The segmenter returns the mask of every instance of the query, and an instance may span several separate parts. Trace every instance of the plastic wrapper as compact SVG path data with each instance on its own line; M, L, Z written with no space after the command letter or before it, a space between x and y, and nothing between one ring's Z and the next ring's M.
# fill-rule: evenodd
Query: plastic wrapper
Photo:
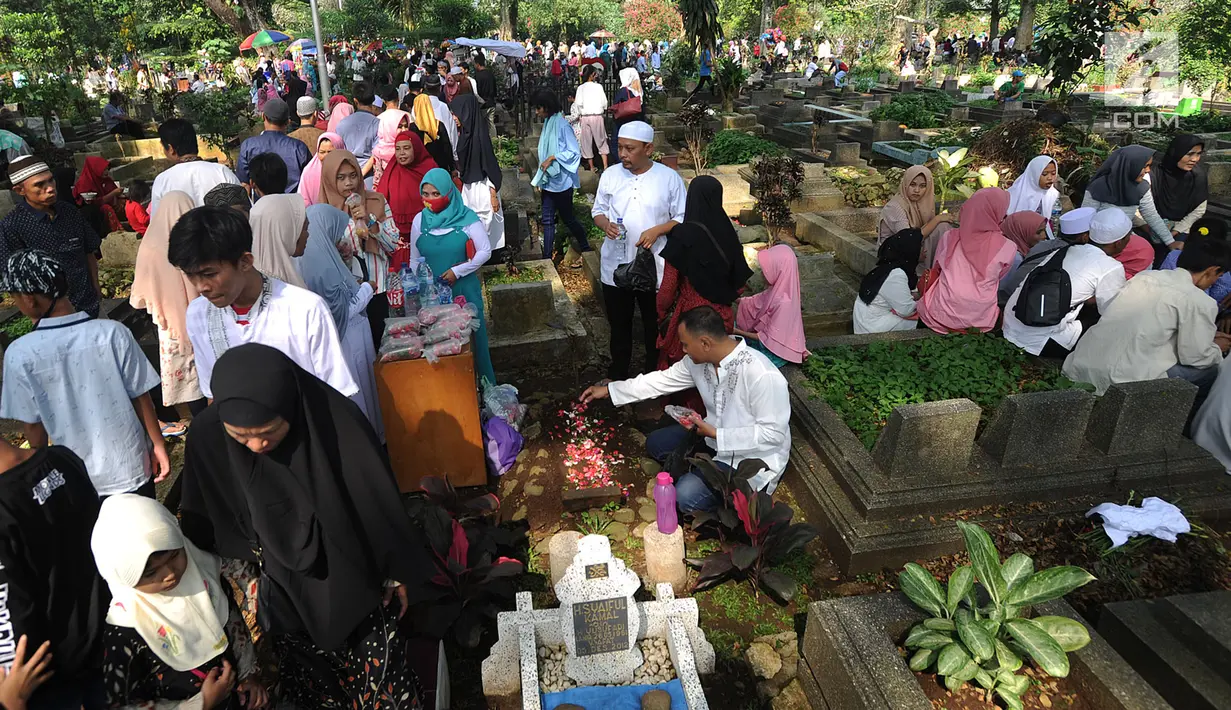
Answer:
M675 405L668 405L664 407L664 412L678 423L682 425L688 426L688 422L702 419L698 413L689 408Z
M499 417L518 430L524 417L528 410L527 405L519 403L518 390L513 385L507 384L496 386L488 379L483 380L482 396L484 408L495 417Z
M424 346L423 357L433 364L439 361L441 357L460 354L468 338L466 340L458 339L451 339Z
M424 356L425 346L422 336L414 335L391 337L387 336L382 340L379 358L380 362L392 362L417 359Z
M464 342L468 341L472 332L476 330L478 326L476 320L467 314L462 313L458 315L451 314L440 318L437 322L428 327L424 332L423 337L425 344L432 344L451 339L460 339Z
M385 320L384 338L401 337L418 334L420 327L420 322L417 315L410 315L399 317L390 317Z
M430 326L443 316L450 313L461 313L462 307L452 303L443 305L423 305L418 312L421 326Z

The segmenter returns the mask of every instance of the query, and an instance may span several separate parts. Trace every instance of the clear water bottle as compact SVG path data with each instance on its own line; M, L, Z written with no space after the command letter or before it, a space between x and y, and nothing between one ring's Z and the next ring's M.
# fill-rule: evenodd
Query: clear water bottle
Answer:
M617 218L617 224L619 232L617 239L617 241L624 241L627 239L628 233L623 223L623 218Z
M442 305L446 305L453 302L453 296L452 287L449 282L442 278L438 278L436 282L436 286L438 294L438 302Z
M435 285L435 279L431 269L426 260L421 258L417 267L417 273L419 285L419 296L421 304L433 305L438 303L438 292Z
M1061 214L1061 207L1058 199L1052 209L1051 215L1049 219L1050 229L1050 234L1049 236L1053 238L1060 234L1059 222Z
M676 492L671 475L664 471L657 475L656 484L654 488L654 496L657 518L657 525L659 532L665 535L672 535L678 527L678 516L676 506Z
M400 271L400 279L403 292L403 307L405 315L409 316L416 315L420 309L419 288L419 283L417 275L410 267L414 264L403 265Z

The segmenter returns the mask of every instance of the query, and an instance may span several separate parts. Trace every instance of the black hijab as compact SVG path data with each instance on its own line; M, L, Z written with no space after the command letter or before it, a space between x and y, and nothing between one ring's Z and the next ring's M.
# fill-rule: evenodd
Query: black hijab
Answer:
M1154 168L1151 172L1151 188L1156 208L1164 219L1181 220L1208 198L1208 182L1204 165L1199 163L1190 172L1178 168L1178 161L1197 145L1204 147L1204 140L1192 134L1179 134L1174 137L1165 152L1154 156Z
M1115 150L1100 167L1086 190L1099 202L1120 206L1137 205L1150 187L1146 180L1136 181L1142 170L1153 155L1153 151L1142 145L1128 145Z
M213 373L214 403L196 417L186 445L182 504L183 532L198 546L222 556L261 562L260 605L262 626L271 633L304 632L323 650L340 648L358 624L381 604L385 579L406 583L411 599L417 598L432 566L423 543L402 506L398 489L373 429L357 405L271 347L249 343L229 350L218 361ZM290 422L290 431L276 449L257 455L225 433L223 421L242 427L264 424L278 415Z
M458 160L461 179L466 184L481 182L485 178L490 180L498 192L501 187L502 173L496 157L489 132L488 124L480 109L477 97L472 94L458 94L450 104L450 108L460 121Z
M920 229L908 228L891 235L879 247L877 265L863 277L858 294L859 298L869 306L878 294L885 280L894 269L902 269L906 274L910 289L916 288L918 279L917 270L924 238Z
M687 193L684 223L673 228L660 255L688 280L699 295L712 303L727 306L733 304L743 286L753 273L745 260L738 236L723 208L723 191L721 183L713 176L699 176L692 181Z

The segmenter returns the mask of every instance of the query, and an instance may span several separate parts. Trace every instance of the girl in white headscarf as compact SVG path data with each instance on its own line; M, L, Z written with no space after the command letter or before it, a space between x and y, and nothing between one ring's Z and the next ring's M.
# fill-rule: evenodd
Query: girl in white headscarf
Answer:
M1050 221L1053 209L1059 199L1059 192L1055 186L1058 175L1058 167L1056 161L1049 156L1039 155L1031 160L1024 171L1008 189L1010 200L1008 214L1026 211L1039 214L1049 221L1046 226L1049 239L1054 236Z
M236 692L250 710L266 707L268 699L265 689L255 679L255 656L247 626L228 595L218 558L197 548L183 536L174 516L156 500L133 494L112 495L103 502L90 542L96 564L111 593L104 636L104 680L110 708L156 703L159 708L203 708L227 707Z
M618 160L618 135L620 127L629 122L635 121L650 122L644 112L644 94L639 74L635 68L627 67L619 72L621 87L615 94L610 105L610 110L617 112L621 104L634 100L636 104L629 104L630 109L635 106L638 110L634 113L621 116L617 113L613 121L614 129L610 135L610 155Z
M249 217L253 235L253 246L254 264L257 270L268 276L301 288L307 288L294 259L303 255L308 239L308 223L304 201L297 193L268 195L261 197L252 209Z

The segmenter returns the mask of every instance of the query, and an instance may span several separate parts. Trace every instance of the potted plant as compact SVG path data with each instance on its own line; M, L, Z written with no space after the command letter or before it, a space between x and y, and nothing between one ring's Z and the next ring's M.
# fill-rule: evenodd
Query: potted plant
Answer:
M909 562L899 576L899 585L910 601L931 616L912 628L903 644L910 654L909 666L915 673L934 669L951 693L971 681L983 689L988 702L996 695L1009 710L1022 710L1021 696L1030 687L1030 677L1017 674L1028 658L1046 674L1059 678L1068 677L1070 666L1067 653L1079 650L1090 642L1089 632L1081 622L1062 616L1039 616L1027 619L1027 611L1034 605L1057 599L1095 579L1087 570L1073 566L1061 566L1035 572L1032 558L1018 552L1002 562L991 536L978 525L958 522L972 564L957 567L944 588L923 566ZM983 593L976 591L976 580Z
M714 134L711 124L713 117L713 110L701 104L692 103L685 106L677 113L676 117L684 127L685 142L692 157L695 171L699 175L703 173L705 166L705 152L706 146Z
M776 241L781 240L794 246L798 244L795 238L795 224L790 207L791 202L801 198L804 173L802 163L792 156L764 156L752 164L753 179L750 183L756 197L756 208L760 214L769 234L769 243L771 247Z

